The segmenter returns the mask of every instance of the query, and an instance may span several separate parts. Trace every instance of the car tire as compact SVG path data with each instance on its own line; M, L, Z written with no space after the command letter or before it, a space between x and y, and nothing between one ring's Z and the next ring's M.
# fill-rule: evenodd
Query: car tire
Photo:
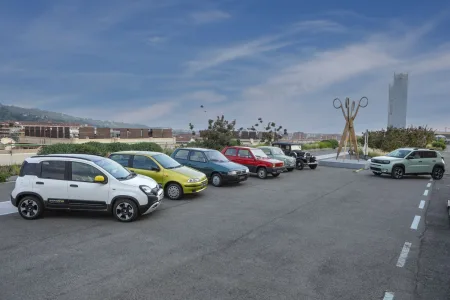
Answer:
M222 176L220 174L216 173L212 174L211 178L211 182L213 186L218 187L222 186L223 181L222 180Z
M118 221L125 222L131 222L135 220L136 220L139 215L139 211L137 206L134 201L133 201L129 199L119 199L114 202L113 210L112 212L114 216Z
M434 167L431 175L434 180L439 180L443 178L444 173L444 169L442 168L443 167L438 166Z
M43 214L44 211L44 207L41 201L37 197L33 196L24 196L19 202L17 206L18 210L19 213L21 217L27 220L32 220L40 218Z
M262 167L261 167L257 169L257 175L260 179L264 179L267 178L267 172L266 168Z
M183 192L182 188L179 184L175 183L171 183L166 186L166 194L170 200L178 200L183 196Z
M288 172L292 172L295 168L288 168L287 170Z
M297 163L296 161L296 169L299 170L303 170L304 168L304 163L302 161L298 161Z
M279 173L272 173L273 178L274 177L277 177L281 174Z
M309 165L310 169L314 170L315 169L316 169L318 165L317 164L315 165Z
M372 173L376 176L381 176L381 173L379 172L374 172Z
M396 179L400 179L403 178L404 174L404 169L402 167L398 166L397 166L392 169L392 173L391 174L392 178Z

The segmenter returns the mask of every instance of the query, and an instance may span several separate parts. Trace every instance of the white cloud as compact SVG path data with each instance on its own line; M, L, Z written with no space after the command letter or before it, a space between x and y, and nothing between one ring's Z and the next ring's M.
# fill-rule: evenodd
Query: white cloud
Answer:
M187 65L189 73L195 73L207 69L221 65L225 63L244 58L281 49L300 41L295 39L284 40L302 32L314 33L323 32L343 32L345 27L335 22L323 20L311 20L297 23L278 34L263 37L244 42L231 46L225 47L202 53L197 59L189 61Z
M227 19L231 17L231 15L226 12L218 10L209 10L207 11L200 11L192 13L191 16L195 23L199 24L203 24L221 21Z

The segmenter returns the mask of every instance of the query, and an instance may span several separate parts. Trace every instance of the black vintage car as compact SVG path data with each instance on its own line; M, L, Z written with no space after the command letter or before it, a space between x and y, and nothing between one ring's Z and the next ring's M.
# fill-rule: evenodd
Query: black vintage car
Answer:
M316 169L318 163L315 156L312 156L310 152L306 152L301 150L301 145L299 144L287 142L273 142L272 145L273 146L281 148L286 155L291 156L296 158L296 170L302 170L306 164L311 169Z

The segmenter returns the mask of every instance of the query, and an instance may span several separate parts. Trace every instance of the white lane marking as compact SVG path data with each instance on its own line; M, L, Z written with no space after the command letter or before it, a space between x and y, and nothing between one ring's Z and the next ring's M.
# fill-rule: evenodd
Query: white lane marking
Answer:
M385 292L385 294L383 300L393 300L394 298L394 293L390 292Z
M405 242L404 246L403 247L400 255L396 266L398 267L402 267L405 265L407 257L409 253L410 249L412 245L410 242Z
M428 190L425 190L423 196L427 196L428 194Z
M9 201L7 202L0 202L0 215L5 215L9 214L16 213L18 212L16 207L14 207Z
M417 230L421 217L422 216L417 216L417 214L414 218L414 219L411 225L411 229Z
M431 178L430 181L431 182L434 180Z
M427 185L428 189L431 185L431 183L428 183Z
M423 209L425 205L425 201L423 200L421 200L419 205L419 209Z

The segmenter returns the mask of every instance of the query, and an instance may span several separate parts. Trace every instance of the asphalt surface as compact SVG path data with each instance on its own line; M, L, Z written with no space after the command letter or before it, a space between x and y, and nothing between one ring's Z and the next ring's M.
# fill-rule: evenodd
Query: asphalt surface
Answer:
M355 172L343 169L319 167L315 170L296 171L262 181L254 177L239 185L216 188L211 186L201 194L178 201L165 200L159 210L130 224L119 223L107 214L91 213L46 213L44 218L34 221L25 221L16 214L0 216L0 299L267 299L383 299L386 291L394 294L394 299L448 299L448 269L429 266L448 258L448 244L439 244L442 237L450 235L442 226L436 229L440 233L428 236L433 231L425 226L425 212L428 227L437 189L441 191L448 182L430 182L430 176L409 177L402 180L393 180L388 177L374 177L370 171ZM432 283L447 284L443 293L432 295L429 268L436 279ZM410 243L411 247L401 266L397 266L405 243ZM423 217L416 229L410 229L415 215ZM430 196L422 196L429 182ZM421 200L427 201L424 209L417 208ZM5 184L0 193L8 189Z

